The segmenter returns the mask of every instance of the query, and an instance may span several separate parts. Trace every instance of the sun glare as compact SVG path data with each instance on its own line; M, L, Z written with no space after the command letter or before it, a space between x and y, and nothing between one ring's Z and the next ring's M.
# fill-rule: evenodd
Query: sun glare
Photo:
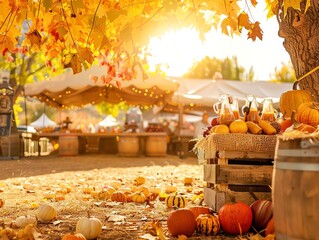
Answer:
M170 76L180 76L187 72L195 62L199 60L203 57L204 51L203 43L199 40L198 33L194 30L185 28L177 31L170 31L165 34L161 37L152 38L149 45L149 51L151 55L148 59L150 65L151 71L155 70L157 65L160 63L161 67L160 69Z

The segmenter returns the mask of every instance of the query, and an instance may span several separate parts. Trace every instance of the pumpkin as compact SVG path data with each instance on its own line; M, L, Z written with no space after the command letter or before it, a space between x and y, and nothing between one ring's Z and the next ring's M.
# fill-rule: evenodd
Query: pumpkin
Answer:
M265 231L265 236L270 235L268 234L273 234L275 233L274 224L274 217L272 217L267 224Z
M317 102L307 102L300 104L300 105L297 110L296 119L298 122L308 124L315 127L319 124L319 103Z
M152 187L149 189L150 193L160 194L161 192L161 188L157 187Z
M48 204L41 204L37 210L36 217L40 222L44 222L45 223L49 222L54 219L57 215L57 212L54 207Z
M105 191L107 191L111 194L110 195L116 191L116 189L114 187L110 186L107 186L103 187L104 192Z
M234 235L239 235L244 234L248 232L252 224L252 211L249 205L246 204L242 202L238 202L236 203L226 203L220 208L218 212L218 216L220 221L221 227L227 234Z
M177 187L172 185L167 185L169 186L165 186L165 192L168 193L173 193L177 191L179 189Z
M118 189L122 186L122 182L120 181L114 181L109 184L109 185L115 189L117 190Z
M144 184L146 181L146 179L144 177L140 176L134 179L134 184L137 186Z
M193 206L188 209L194 214L195 218L195 219L201 214L209 214L211 213L210 208L202 206Z
M108 190L103 189L99 192L95 191L91 192L91 196L95 199L102 200L108 200L110 198L111 194Z
M100 234L102 230L102 225L101 221L97 218L93 217L82 217L77 221L76 228L76 233L80 233L85 236L86 239L93 239L97 238Z
M168 208L176 207L180 208L184 208L187 204L188 202L186 198L186 197L178 195L170 195L166 197L165 203Z
M37 220L34 216L30 216L26 215L27 216L21 216L16 218L15 223L15 224L17 227L22 228L29 224L31 224L36 225L37 221Z
M196 221L194 215L190 210L184 208L182 209L178 209L173 211L169 213L167 220L167 225L169 233L174 237L181 235L184 235L188 237L192 235L195 231L196 227Z
M111 200L117 202L125 202L126 200L126 196L123 192L119 191L114 192L111 196Z
M74 234L68 233L70 234L65 234L62 238L62 240L86 240L85 236L79 233Z
M148 188L149 187L142 186L138 187L135 191L136 192L141 192L145 195L146 199L150 194L150 192Z
M187 186L191 186L193 183L194 179L190 177L185 177L184 180L184 185Z
M196 219L196 231L199 233L207 235L217 235L220 229L220 223L218 217L214 215L210 214L200 214Z
M244 123L246 122L240 119L235 119L237 120L232 121L229 126L229 131L232 133L247 133L248 129L248 127L246 123Z
M258 231L260 231L266 228L267 224L272 217L273 213L272 206L272 202L268 200L262 199L261 199L253 202L250 206L252 210L253 218L252 226Z
M140 203L144 203L146 200L146 196L142 193L144 192L136 192L132 194L131 197L132 201L135 202Z

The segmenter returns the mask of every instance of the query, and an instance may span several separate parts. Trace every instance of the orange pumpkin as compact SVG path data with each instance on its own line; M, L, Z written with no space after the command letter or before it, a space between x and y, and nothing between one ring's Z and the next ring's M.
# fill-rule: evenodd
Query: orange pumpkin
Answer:
M299 105L296 116L296 119L298 122L308 124L315 127L319 124L319 103L317 102L306 102Z
M124 193L120 191L118 191L114 192L111 196L111 200L117 202L124 202L126 201L126 197L125 193Z
M180 235L184 235L188 237L190 237L195 232L196 226L196 221L194 215L190 210L183 208L172 211L168 216L167 223L168 230L173 237L176 237Z
M62 238L62 240L86 240L85 236L79 233L73 234L68 233L70 234L65 234Z
M293 89L285 92L280 96L280 110L285 116L290 117L292 113L292 111L297 111L301 103L308 102L313 101L313 100L310 94L305 90L297 90L298 81L296 81L293 85Z
M272 217L267 224L265 231L265 236L270 235L268 234L273 234L275 233L274 224L274 217Z
M201 214L209 214L211 213L210 208L202 206L193 206L188 209L194 214L195 218L195 219Z

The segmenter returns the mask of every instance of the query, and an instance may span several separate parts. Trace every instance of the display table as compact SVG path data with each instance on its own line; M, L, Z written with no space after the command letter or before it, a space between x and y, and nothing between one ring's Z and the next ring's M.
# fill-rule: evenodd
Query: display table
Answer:
M271 199L271 190L273 166L276 144L276 135L270 135L236 134L232 133L230 134L213 134L205 138L201 139L196 143L195 148L201 156L204 156L204 159L199 159L204 165L203 177L207 184L204 190L204 200L207 205L217 211L226 203L230 203L233 197L237 201L241 201L250 204L255 200L254 197L261 199ZM205 153L202 155L199 153Z
M59 142L60 148L62 142L63 155L67 154L72 155L87 153L101 153L112 154L116 153L122 156L137 156L141 154L149 156L166 156L167 146L167 134L164 132L152 132L130 133L67 133L53 132L51 133L39 133L40 137L45 137ZM67 150L64 146L71 143L72 141L73 143L72 149Z

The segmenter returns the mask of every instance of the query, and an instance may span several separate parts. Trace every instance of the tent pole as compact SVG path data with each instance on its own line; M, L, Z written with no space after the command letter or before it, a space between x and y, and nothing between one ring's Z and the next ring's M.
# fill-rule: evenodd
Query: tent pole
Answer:
M182 136L183 120L183 106L180 102L178 105L179 111L179 122L178 137L178 141L179 149L178 154L179 158L185 158L184 154L186 153L183 152L182 145L182 138L181 134Z

